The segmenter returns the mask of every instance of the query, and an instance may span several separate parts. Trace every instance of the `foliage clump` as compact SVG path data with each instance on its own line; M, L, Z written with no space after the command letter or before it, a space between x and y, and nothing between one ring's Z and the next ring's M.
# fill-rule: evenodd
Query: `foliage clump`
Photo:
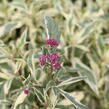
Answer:
M32 109L30 108L39 109L50 108L69 109L74 107L76 108L85 109L88 107L91 109L108 109L109 105L109 72L108 74L109 68L109 30L108 32L109 14L108 12L109 8L109 0L1 0L0 3L0 108L3 109L17 108L18 109ZM79 103L82 102L83 104Z

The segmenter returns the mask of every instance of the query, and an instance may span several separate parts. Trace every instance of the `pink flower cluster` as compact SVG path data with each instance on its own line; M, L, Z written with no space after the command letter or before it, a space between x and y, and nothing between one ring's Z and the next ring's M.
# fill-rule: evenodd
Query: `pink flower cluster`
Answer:
M40 59L40 65L43 66L47 64L46 60L47 62L47 57L49 56L43 56L45 55L41 56L40 55L39 61Z
M24 94L29 94L29 90L27 89L25 89L24 92Z
M49 38L49 39L45 41L47 45L54 46L58 46L59 44L59 43L56 39L52 38Z
M42 66L45 66L47 64L53 65L51 66L55 69L57 69L61 68L61 64L59 63L60 57L57 52L51 52L48 56L44 55L40 56L39 59L41 67ZM48 45L49 45L53 47L54 46L58 46L59 44L59 43L56 39L52 38L49 38L48 41L47 39L45 43Z
M39 61L40 59L40 65L43 66L47 64L47 62L51 64L52 65L54 69L58 69L62 67L61 66L59 62L60 56L59 58L58 54L53 52L52 54L51 52L49 56L43 56L45 55L41 56L40 55Z
M53 64L57 63L60 58L58 55L58 53L54 52L49 54L51 55L49 57L48 55L48 60Z

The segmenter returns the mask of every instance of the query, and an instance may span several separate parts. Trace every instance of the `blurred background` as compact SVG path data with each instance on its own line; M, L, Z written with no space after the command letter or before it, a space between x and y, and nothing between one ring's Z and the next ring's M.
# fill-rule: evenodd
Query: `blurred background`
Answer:
M9 56L14 57L22 53L23 56L24 51L22 50L16 53L17 49L17 43L26 27L28 30L28 36L27 40L31 42L30 48L33 48L37 50L44 44L44 40L46 39L45 35L44 24L44 19L43 21L44 16L51 16L57 23L59 27L59 31L61 32L61 44L60 48L64 50L65 61L63 65L68 68L67 72L73 74L72 68L76 68L85 75L89 76L90 83L80 82L68 88L69 93L71 90L73 95L80 101L92 109L109 109L109 0L0 0L0 42L5 44L10 48L4 52ZM9 61L7 69L3 63L5 59L1 55L0 60L0 71L5 71L9 72L10 68L14 69L13 60ZM75 62L79 61L79 65L75 67ZM68 105L66 101L63 101L65 105ZM80 63L83 67L79 66ZM94 78L96 80L93 80L93 76ZM0 93L0 97L1 95L3 93ZM89 74L91 71L91 75Z

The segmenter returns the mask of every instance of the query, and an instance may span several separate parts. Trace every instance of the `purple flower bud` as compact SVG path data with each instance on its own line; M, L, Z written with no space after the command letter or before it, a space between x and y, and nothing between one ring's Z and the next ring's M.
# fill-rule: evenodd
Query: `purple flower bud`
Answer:
M39 62L40 60L40 65L43 66L47 64L47 61L46 63L47 56L43 56L45 55L41 56L40 55Z
M52 64L56 63L60 58L58 55L58 53L50 53L50 56L48 56L48 59L51 63Z
M24 91L24 94L28 94L29 92L28 88L27 90L26 88Z
M61 68L61 64L59 63L60 57L57 52L52 52L52 54L51 52L49 56L42 55L44 56L40 56L39 61L40 61L40 65L43 66L47 64L47 62L52 65L52 68L53 66L54 70L56 69L60 69Z
M54 46L58 46L59 44L59 43L56 39L52 38L49 38L49 39L45 41L47 45Z
M53 64L53 67L56 69L60 69L61 68L61 64L60 63L57 63Z

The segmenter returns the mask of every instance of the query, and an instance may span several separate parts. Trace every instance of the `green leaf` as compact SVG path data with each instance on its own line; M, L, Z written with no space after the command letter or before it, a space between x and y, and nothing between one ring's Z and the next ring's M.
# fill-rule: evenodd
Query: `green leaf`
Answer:
M97 49L100 56L102 57L102 56L106 50L105 44L102 36L101 36L97 38Z
M71 109L68 107L66 107L62 105L58 105L57 104L56 109Z
M27 42L26 41L28 34L27 35L28 31L26 28L25 30L22 34L20 39L18 40L17 45L18 49L20 49L24 47L24 46Z
M14 65L13 61L9 60L5 60L4 58L4 62L2 61L0 61L1 62L2 62L4 63L0 63L0 67L3 71L3 72L8 74L10 76L8 77L13 76L9 74L12 74L14 72L15 64Z
M60 83L57 87L60 87L65 85L69 85L83 80L87 78L88 77L83 76L85 77L76 77L70 78Z
M73 74L77 72L78 70L79 69L75 69L71 67L66 66L64 67L66 71Z
M36 79L35 76L36 78L35 74L36 70L35 69L35 61L34 57L35 53L33 50L30 50L27 60L28 67L33 78Z
M12 83L10 91L11 89L11 91L17 89L18 89L23 86L23 84L21 80L22 79L14 78Z
M37 90L39 89L34 88L34 92L37 97L37 98L43 105L43 101L42 98L44 97L42 93L40 92L42 91Z
M85 81L90 87L97 95L99 94L97 86L97 81L94 73L96 72L93 71L87 66L78 60L76 62L76 67L78 70L78 74L81 76L85 76L88 78L86 79L85 80Z
M49 53L48 48L47 48L44 46L42 46L42 51L43 55L49 55Z
M5 45L1 39L0 42L0 47L4 47Z
M98 25L98 21L93 21L95 22L92 22L88 24L84 27L83 28L79 33L78 38L78 44L82 43L83 41L89 37L91 33L95 31L96 26Z
M14 105L13 109L16 109L19 104L23 103L27 96L27 94L26 94L22 91L21 93L17 98Z
M6 99L2 99L1 102L1 103L7 105L11 105L12 104L12 100L8 99L4 98Z
M55 86L56 86L55 82L51 80L52 81L49 81L46 87L46 92L51 88Z
M6 24L0 28L0 37L2 37L7 34L13 31L15 28L17 24L16 22L10 22Z
M78 101L72 96L68 93L58 88L57 89L61 95L65 97L67 99L78 109L78 108L81 109L89 109L84 105L82 104Z
M105 94L105 98L107 101L108 103L109 101L109 82L106 83Z
M0 71L0 78L8 80L13 77L13 76L7 73L1 73Z
M4 85L4 92L6 96L8 94L12 84L13 80L13 78L7 81L6 82Z
M14 0L12 1L22 3L24 1L22 0Z
M46 33L48 38L54 38L58 40L60 40L60 32L58 30L58 25L57 24L51 17L47 16L46 16L44 20L45 20L45 25Z
M89 60L90 65L92 69L95 73L97 79L97 81L100 75L98 74L100 74L100 70L99 66L98 61L96 63L96 61L93 57L91 53L89 53L88 52L87 57Z
M16 7L15 8L19 9L23 11L27 11L27 9L28 9L26 4L24 2L20 2L21 0L20 1L18 0L13 2L9 5Z
M0 99L4 99L4 95L5 97L4 93L4 89L3 86L4 88L4 83L2 81L0 84Z
M104 14L98 17L98 19L101 19L105 21L105 20L109 19L109 13L104 13Z
M81 45L76 45L76 47L86 52L89 52L89 50L87 46Z

